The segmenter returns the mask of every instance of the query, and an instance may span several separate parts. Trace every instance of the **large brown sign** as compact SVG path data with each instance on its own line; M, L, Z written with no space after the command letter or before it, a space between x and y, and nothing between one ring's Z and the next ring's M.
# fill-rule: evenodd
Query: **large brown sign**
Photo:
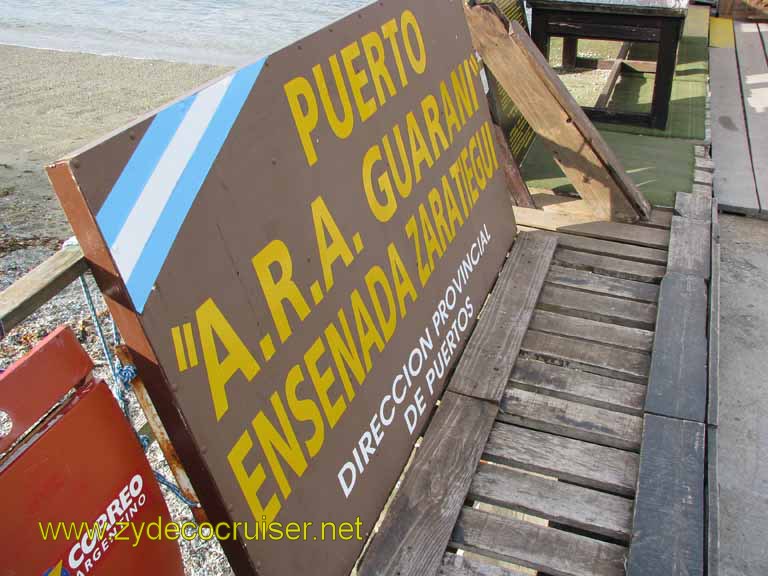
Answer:
M513 212L494 145L487 102L459 0L391 1L368 7L141 120L117 134L50 167L49 174L175 446L211 521L247 522L237 528L238 540L222 542L236 569L274 575L348 573L444 387L515 235ZM270 521L301 524L300 532L282 537L260 531ZM328 521L352 523L332 541L319 527Z

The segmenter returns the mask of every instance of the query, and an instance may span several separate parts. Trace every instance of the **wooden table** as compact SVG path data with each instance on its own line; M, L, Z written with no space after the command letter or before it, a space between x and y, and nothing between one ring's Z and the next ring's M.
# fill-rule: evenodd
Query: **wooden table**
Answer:
M527 0L533 11L533 40L544 55L548 57L550 36L564 37L563 65L574 64L578 39L583 38L632 42L650 42L658 45L658 57L655 70L655 84L650 114L631 114L609 111L603 107L585 109L596 120L645 124L655 128L664 129L667 122L678 44L687 10L688 0ZM610 79L614 83L620 67L619 63Z

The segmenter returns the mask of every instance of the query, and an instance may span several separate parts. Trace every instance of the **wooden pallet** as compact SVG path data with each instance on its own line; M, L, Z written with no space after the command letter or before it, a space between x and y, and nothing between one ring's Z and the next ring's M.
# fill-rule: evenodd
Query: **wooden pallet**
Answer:
M614 231L591 237L526 228L487 305L414 462L359 567L359 574L514 574L521 566L551 574L596 575L623 574L632 532L633 507L640 464L646 384L650 370L660 282L666 271L667 251L662 247L644 247L639 225L622 239ZM536 267L513 267L510 262L535 261Z

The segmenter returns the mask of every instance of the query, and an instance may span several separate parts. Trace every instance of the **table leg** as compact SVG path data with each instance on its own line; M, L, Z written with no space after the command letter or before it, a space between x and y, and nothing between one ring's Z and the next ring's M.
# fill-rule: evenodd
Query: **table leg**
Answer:
M672 87L676 63L678 43L681 23L679 20L670 20L661 28L661 36L658 51L658 58L655 77L655 83L651 111L651 124L653 128L665 129L667 124Z
M538 10L534 8L532 14L532 39L543 55L548 62L549 56L549 16L547 12Z
M578 48L578 37L563 37L562 67L567 68L575 68Z

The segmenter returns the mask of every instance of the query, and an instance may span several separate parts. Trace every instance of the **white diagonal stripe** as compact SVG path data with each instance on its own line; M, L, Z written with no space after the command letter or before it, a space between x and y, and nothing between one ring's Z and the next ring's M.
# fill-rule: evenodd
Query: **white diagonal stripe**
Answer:
M234 76L230 76L198 93L196 97L149 179L111 247L111 251L121 275L125 280L129 279L155 226L179 179L183 173L214 115Z

